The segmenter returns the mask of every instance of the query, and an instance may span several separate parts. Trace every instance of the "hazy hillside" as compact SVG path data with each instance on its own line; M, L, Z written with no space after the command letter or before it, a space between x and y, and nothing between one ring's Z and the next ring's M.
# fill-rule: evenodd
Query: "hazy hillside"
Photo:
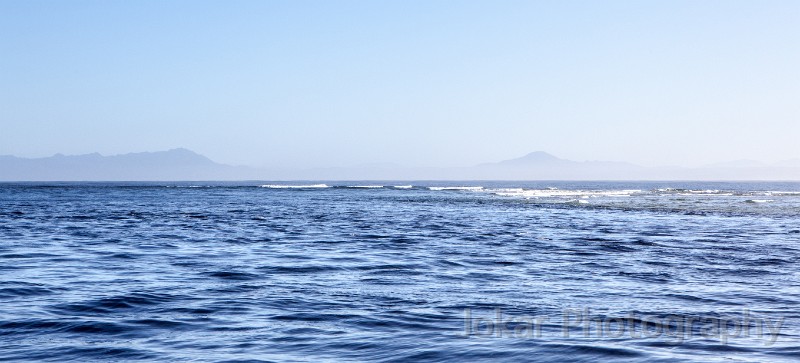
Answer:
M167 151L134 153L110 156L104 156L96 153L83 155L67 156L59 154L50 157L30 159L7 156L0 157L0 180L9 181L87 181L91 180L114 181L173 180L209 180L240 179L254 175L250 169L219 164L203 156L186 149L174 149Z
M216 163L206 157L185 149L175 149L167 151L135 153L110 156L104 156L96 153L72 156L56 155L51 157L30 159L10 156L0 156L0 181L122 181L263 180L800 180L800 166L795 159L772 165L750 161L738 161L715 164L700 168L684 168L674 167L650 168L623 162L597 161L575 161L562 159L542 151L533 152L518 158L468 167L432 168L405 167L394 164L373 164L354 167L346 167L303 169L260 169L232 166Z

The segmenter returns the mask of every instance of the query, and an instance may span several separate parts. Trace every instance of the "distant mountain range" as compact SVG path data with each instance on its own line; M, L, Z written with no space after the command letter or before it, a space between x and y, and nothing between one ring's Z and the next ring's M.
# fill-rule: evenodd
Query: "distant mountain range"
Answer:
M215 163L206 157L185 149L180 148L167 151L134 153L110 156L104 156L97 153L71 156L57 154L50 157L29 159L10 156L0 156L0 180L7 181L131 181L154 180L212 180L238 178L246 175L249 169Z
M203 156L186 149L181 148L160 152L147 152L108 156L93 154L69 156L58 154L50 157L29 159L10 156L0 156L0 181L187 181L210 180L800 180L800 159L789 160L774 164L767 164L749 160L744 160L713 164L698 168L662 167L645 167L623 162L597 161L575 161L562 159L542 151L533 152L519 158L467 167L434 168L430 167L405 167L394 164L371 164L353 167L302 169L264 169L234 166L217 163Z

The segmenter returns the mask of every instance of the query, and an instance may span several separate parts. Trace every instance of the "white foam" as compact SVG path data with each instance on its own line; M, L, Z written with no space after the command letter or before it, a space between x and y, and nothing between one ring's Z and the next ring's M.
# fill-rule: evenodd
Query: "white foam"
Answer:
M717 191L688 191L688 193L679 193L675 195L686 196L732 196L735 194L733 193L724 193Z
M744 201L747 203L767 203L772 202L772 200L760 199L751 199Z
M356 185L352 186L347 186L347 188L357 188L374 189L382 188L385 186L379 185Z
M393 188L400 189L409 189L413 188L413 185L395 185L397 186L393 186Z
M281 185L269 184L267 185L261 185L260 187L264 188L279 189L295 189L316 188L329 188L329 186L325 184L321 184L299 185Z
M479 186L454 186L452 187L428 187L429 190L436 191L446 191L450 190L469 191L478 191L483 190L483 187Z
M710 189L706 189L708 190L688 190L689 193L693 194L712 195L729 194L727 193L721 193L720 190L716 189L712 190Z
M783 196L800 196L800 192L796 191L770 191L765 193L766 195Z
M658 192L676 195L685 196L731 196L735 194L727 191L723 191L716 189L697 190L689 189L663 188L661 189L657 189Z
M494 189L489 189L486 191L497 194L500 193L512 193L510 194L516 193L520 193L524 192L524 188L492 188Z
M637 193L641 193L641 190L567 190L551 189L546 189L515 190L501 189L497 191L492 190L496 195L503 196L534 198L574 198L587 199L593 197L627 197Z

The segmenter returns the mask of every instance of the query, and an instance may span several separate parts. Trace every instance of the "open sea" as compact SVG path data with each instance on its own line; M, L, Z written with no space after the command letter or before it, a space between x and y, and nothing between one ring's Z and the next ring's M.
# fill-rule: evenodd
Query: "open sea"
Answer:
M800 362L800 183L595 182L310 182L166 183L0 183L0 361L317 362L501 361L748 362Z

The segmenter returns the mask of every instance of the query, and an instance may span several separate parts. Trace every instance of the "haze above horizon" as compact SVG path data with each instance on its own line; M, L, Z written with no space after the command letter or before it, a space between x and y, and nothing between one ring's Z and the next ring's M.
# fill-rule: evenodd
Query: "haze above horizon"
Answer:
M28 157L99 152L108 155L186 147L223 164L259 166L326 167L388 162L414 166L460 166L508 159L541 149L566 159L625 161L647 166L669 165L692 166L743 159L771 162L799 158L800 110L800 1L548 2L504 1L496 2L214 1L88 1L58 2L0 1L0 153Z

